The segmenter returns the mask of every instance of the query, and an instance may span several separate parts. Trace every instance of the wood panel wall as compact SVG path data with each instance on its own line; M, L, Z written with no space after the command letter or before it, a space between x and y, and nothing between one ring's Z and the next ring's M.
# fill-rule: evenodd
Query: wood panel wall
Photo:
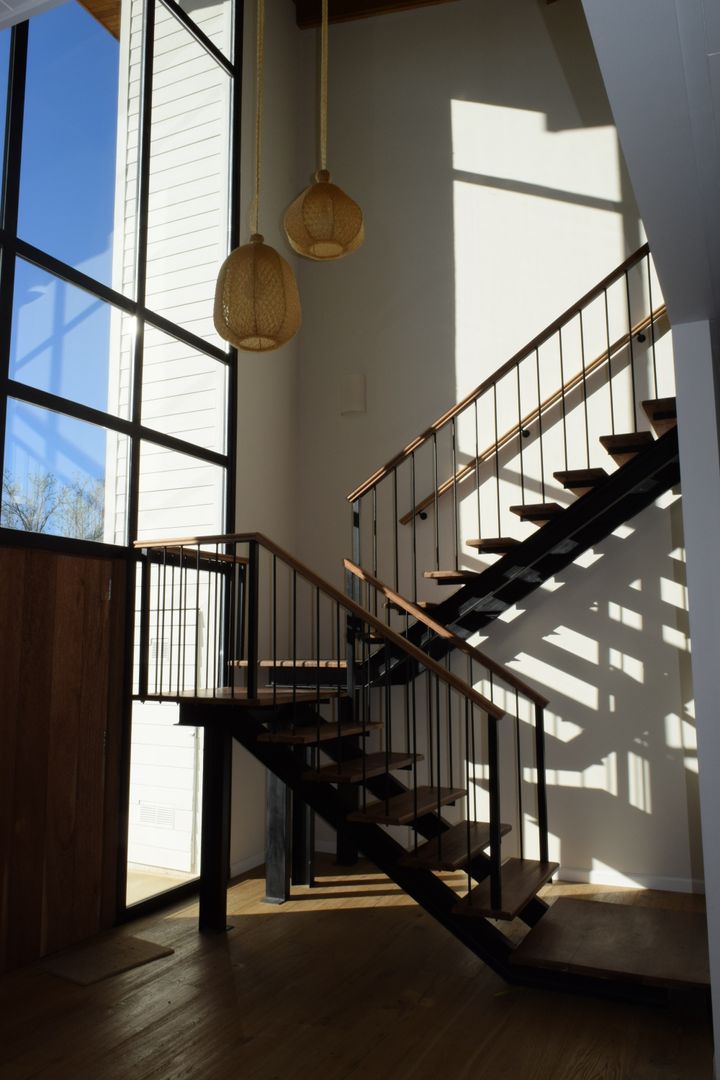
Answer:
M123 719L124 617L126 561L63 555L48 551L0 547L0 970L15 967L87 937L114 923L116 912L120 771Z

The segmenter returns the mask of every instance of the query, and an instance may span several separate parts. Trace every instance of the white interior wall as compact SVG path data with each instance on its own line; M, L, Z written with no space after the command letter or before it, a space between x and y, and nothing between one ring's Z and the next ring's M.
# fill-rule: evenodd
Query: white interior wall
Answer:
M299 278L305 316L299 342L297 469L298 554L319 572L340 583L342 556L350 552L347 493L640 245L643 233L585 24L578 6L461 2L331 27L329 165L334 179L363 206L367 242L357 253L335 264L302 263ZM547 763L560 777L551 795L551 826L559 836L563 864L576 876L690 888L701 878L696 840L697 807L690 694L687 684L687 635L677 597L684 598L677 515L670 507L649 509L632 524L631 546L620 551L615 537L607 541L591 571L573 567L564 577L575 587L535 595L517 623L493 626L487 647L542 684L538 661L555 657L552 676L558 723L572 738L551 738ZM367 377L367 411L343 415L344 391L354 373ZM598 659L583 677L571 643L579 636L594 641ZM305 175L313 168L314 121L308 112L300 153ZM624 609L642 618L643 631L623 627ZM612 753L615 770L600 787L603 763ZM590 685L596 705L590 708L578 682ZM306 79L311 82L312 56L304 56ZM613 827L603 830L603 810L609 811Z
M260 531L292 552L296 544L295 462L297 454L297 390L298 338L276 351L260 354L238 353L237 531ZM295 26L293 4L267 4L266 26L261 208L260 229L266 240L294 265L294 258L284 241L281 227L282 213L301 185L297 161L301 65L298 55L305 45ZM263 861L265 840L265 769L237 744L234 748L231 853L231 871L236 874ZM254 174L255 24L254 5L246 5L245 42L243 61L243 125L242 158L243 193L241 243L249 241L249 216Z

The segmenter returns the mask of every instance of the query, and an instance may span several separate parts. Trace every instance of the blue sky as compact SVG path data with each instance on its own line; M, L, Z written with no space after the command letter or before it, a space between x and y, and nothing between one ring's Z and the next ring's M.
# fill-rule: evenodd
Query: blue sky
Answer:
M116 152L118 42L74 0L31 19L18 234L23 239L106 283L111 285ZM11 377L95 407L106 410L110 311L108 306L21 260L17 268L11 360ZM10 407L5 465L20 479L32 472L52 471L62 481L103 475L105 463L105 434L102 430L18 403ZM0 75L7 72L9 31L4 31L0 45Z

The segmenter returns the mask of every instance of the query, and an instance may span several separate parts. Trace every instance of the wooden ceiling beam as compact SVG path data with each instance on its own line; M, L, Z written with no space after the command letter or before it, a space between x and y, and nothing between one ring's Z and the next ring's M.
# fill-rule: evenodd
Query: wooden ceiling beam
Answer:
M120 24L121 0L79 0L83 7L118 40L120 35Z
M329 22L341 22L412 9L443 3L453 2L453 0L329 0ZM294 0L296 7L296 20L299 28L319 27L321 19L321 0Z

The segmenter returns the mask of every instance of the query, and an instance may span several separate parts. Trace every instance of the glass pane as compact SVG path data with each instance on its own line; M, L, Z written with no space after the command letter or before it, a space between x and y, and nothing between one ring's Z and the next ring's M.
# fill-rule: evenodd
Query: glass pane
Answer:
M172 451L148 442L142 442L140 463L138 538L146 540L214 534L222 530L224 522L225 469L192 457Z
M18 258L16 266L10 369L11 378L80 403L127 418L130 414L130 376L134 327L134 319L87 293Z
M11 32L9 28L0 31L0 147L4 147L8 94L9 58ZM4 167L0 163L0 170Z
M134 701L132 713L132 726L128 847L127 904L133 904L190 880L198 874L201 809L199 794L201 790L203 730L178 726L179 709L176 705Z
M178 0L179 5L227 58L232 59L232 6L229 0Z
M143 371L142 412L143 425L221 453L225 450L225 407L227 372L225 365L207 357L181 342L151 327L146 325Z
M118 41L80 5L72 1L30 19L27 82L18 233L21 238L108 285L112 279L112 240L115 210L115 183L118 100Z
M124 533L117 535L114 529L113 508L125 500L124 489L120 488L114 463L128 456L128 441L125 437L91 424L14 399L9 399L5 443L5 462L0 509L0 522L4 527L89 540L124 543Z
M157 6L158 37L156 44L153 95L148 244L147 307L200 336L224 347L214 330L212 319L215 285L220 264L228 253L228 168L230 80L227 75L161 4Z

